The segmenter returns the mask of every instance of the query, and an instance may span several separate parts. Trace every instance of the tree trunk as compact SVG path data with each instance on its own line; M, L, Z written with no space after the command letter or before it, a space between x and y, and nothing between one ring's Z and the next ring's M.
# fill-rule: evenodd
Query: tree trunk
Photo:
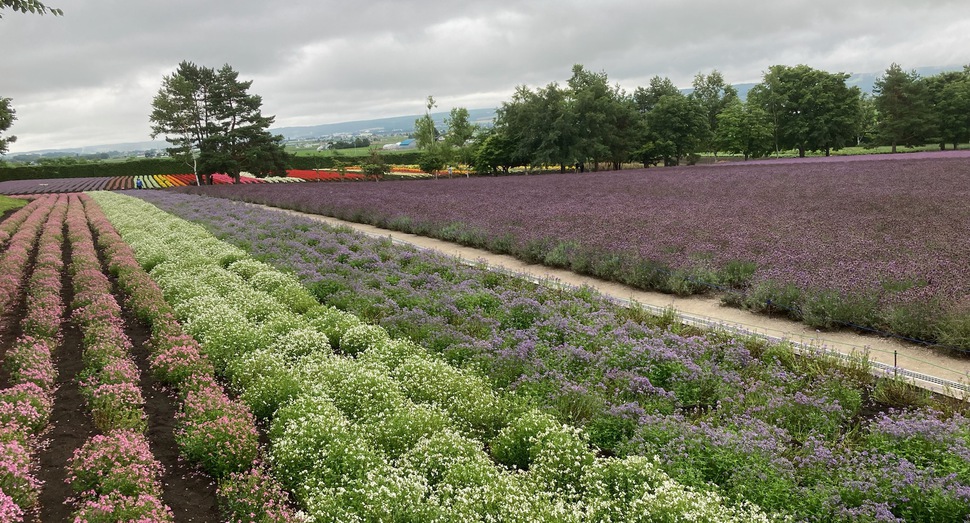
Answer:
M827 147L825 149L825 156L828 157L830 156L830 149L831 148Z
M893 140L891 144L891 153L895 154L897 151L897 144L895 140Z
M804 158L806 153L806 151L804 147L800 146L798 149L798 152L799 158Z

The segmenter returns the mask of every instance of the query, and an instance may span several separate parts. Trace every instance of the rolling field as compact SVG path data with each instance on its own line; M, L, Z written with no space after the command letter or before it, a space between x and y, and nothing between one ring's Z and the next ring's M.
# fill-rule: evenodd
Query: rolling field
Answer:
M321 185L310 187L216 187L203 189L206 194L327 215L450 240L649 289L684 294L718 291L729 303L756 310L780 313L822 328L853 327L877 330L963 350L970 349L970 242L970 164L961 157L900 155L885 159L830 160L705 166L583 174L418 181L408 183Z

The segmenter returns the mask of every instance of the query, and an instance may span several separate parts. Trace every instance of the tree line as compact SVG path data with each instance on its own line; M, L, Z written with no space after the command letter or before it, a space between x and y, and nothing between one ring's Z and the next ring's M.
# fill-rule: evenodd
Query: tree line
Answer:
M743 100L718 71L695 75L689 95L684 93L668 78L656 76L644 87L637 87L631 94L610 83L605 72L592 72L579 65L573 66L571 78L563 85L554 82L534 90L521 85L498 110L493 128L477 132L472 159L479 172L505 171L519 166L573 168L580 171L606 164L618 169L622 163L636 162L644 165L694 163L702 153L743 155L745 159L763 157L783 151L796 151L800 157L809 152L830 153L848 146L869 145L913 146L939 142L940 147L970 141L970 67L927 77L904 71L895 63L875 82L873 95L862 93L858 87L847 85L848 74L827 72L804 65L770 67ZM443 156L440 147L428 154Z

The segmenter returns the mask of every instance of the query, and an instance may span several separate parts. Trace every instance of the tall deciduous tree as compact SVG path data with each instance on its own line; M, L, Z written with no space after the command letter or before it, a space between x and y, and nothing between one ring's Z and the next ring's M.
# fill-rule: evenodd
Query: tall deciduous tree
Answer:
M248 92L253 81L240 81L237 73L228 64L217 70L183 61L174 74L163 77L162 86L153 101L150 118L153 138L163 134L172 147L168 148L169 154L195 167L195 153L199 152L196 173L205 177L211 182L211 174L221 172L229 175L238 183L241 171L248 171L260 176L271 174L285 175L285 156L281 136L274 136L267 132L275 117L261 115L262 98Z
M15 111L10 104L11 100L10 98L4 98L0 97L0 136L12 126L14 120L16 120ZM9 144L16 141L16 136L0 137L0 155L5 154L8 150Z
M830 150L841 148L855 141L857 128L861 112L860 99L861 93L857 87L848 87L845 82L849 75L842 73L830 73L802 65L793 67L776 65L769 68L762 81L749 92L748 100L761 106L771 117L777 149L797 149L801 157L808 151L825 151L827 155Z
M423 151L418 165L424 172L434 175L443 168L447 162L447 150L438 140L439 134L430 112L436 105L433 96L428 96L425 115L415 121L415 136L418 147Z
M648 143L652 145L652 154L663 160L665 165L678 165L683 159L696 154L710 137L710 131L705 110L697 101L678 92L674 94L662 95L646 116Z
M970 66L961 71L950 71L937 74L924 79L933 118L934 127L940 141L941 151L950 142L955 150L958 143L967 141L970 137Z
M473 163L473 156L472 147L468 144L478 129L478 127L469 121L469 113L467 109L462 107L456 107L451 109L449 116L445 119L445 123L448 129L445 139L445 144L451 149L453 158L463 164L467 165Z
M690 95L703 107L707 115L708 123L712 138L716 135L718 127L718 115L739 98L737 91L733 86L726 83L721 73L714 69L712 72L706 75L699 73L695 76L692 84L693 90ZM705 144L705 149L717 154L717 148L712 140Z
M619 168L619 163L628 158L635 145L638 132L636 111L631 98L618 85L610 86L605 72L595 73L584 69L582 65L576 64L573 68L573 75L568 82L567 109L570 114L569 122L574 126L575 153L580 164L591 162L595 171L601 161L609 161L614 168Z
M874 84L875 102L879 115L877 127L880 138L883 142L891 145L893 153L897 152L897 146L901 144L910 146L924 144L932 132L932 115L926 85L915 72L905 73L898 64L893 63Z
M718 150L736 154L743 154L745 160L767 156L773 149L774 143L770 116L759 106L735 99L717 115L718 124L713 143Z

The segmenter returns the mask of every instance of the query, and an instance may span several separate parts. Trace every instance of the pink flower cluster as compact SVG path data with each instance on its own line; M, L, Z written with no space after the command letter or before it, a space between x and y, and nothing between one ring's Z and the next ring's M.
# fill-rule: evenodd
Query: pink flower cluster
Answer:
M211 361L203 354L197 341L185 333L158 286L137 262L131 249L123 240L94 201L82 194L89 222L97 233L99 246L104 254L109 271L118 277L118 284L137 317L151 326L151 371L161 380L177 389L181 402L176 439L184 456L199 464L220 481L220 500L230 522L291 523L299 521L279 483L258 464L258 436L253 415L245 405L230 399L221 385L214 380L215 371Z
M151 495L158 497L163 492L158 478L163 472L161 464L152 456L147 438L141 433L128 430L116 430L104 435L94 436L76 450L69 464L67 481L75 492L85 498L93 499L98 496L114 493L128 496Z

